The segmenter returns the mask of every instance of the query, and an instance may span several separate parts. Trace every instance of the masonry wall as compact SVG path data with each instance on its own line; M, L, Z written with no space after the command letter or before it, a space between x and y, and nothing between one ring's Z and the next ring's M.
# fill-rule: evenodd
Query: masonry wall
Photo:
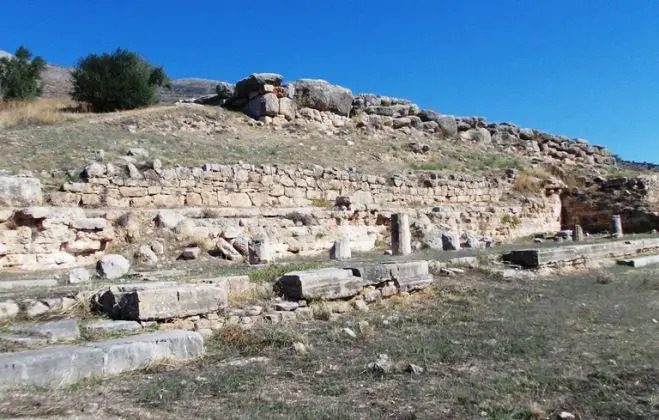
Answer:
M389 223L392 212L409 212L414 234L413 244L416 249L441 244L441 233L454 233L473 246L481 246L486 242L506 240L560 227L560 200L557 193L534 199L520 197L510 200L512 182L506 178L442 177L432 174L413 175L405 174L388 178L326 168L296 169L247 165L207 165L203 168L180 168L120 169L111 165L93 164L85 170L85 177L79 181L65 183L59 191L45 191L46 202L40 207L5 207L0 213L0 268L29 270L91 264L111 249L132 257L139 246L160 237L172 256L182 247L201 241L214 245L220 238L242 253L250 237L266 235L270 239L276 259L327 253L336 239L348 237L354 252L388 248L390 238ZM334 200L340 196L349 198L336 207Z

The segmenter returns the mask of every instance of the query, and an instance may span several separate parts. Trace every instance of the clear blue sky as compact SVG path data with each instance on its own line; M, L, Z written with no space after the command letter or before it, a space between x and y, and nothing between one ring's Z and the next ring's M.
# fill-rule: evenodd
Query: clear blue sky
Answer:
M436 1L349 0L317 1L139 0L1 0L0 49L12 51L21 43L54 64L73 65L81 55L123 47L139 52L153 62L164 66L172 78L197 77L235 81L252 72L281 72L288 81L302 77L323 78L354 90L408 98L422 106L453 115L481 115L492 121L506 121L603 144L626 159L659 162L659 0L484 0Z

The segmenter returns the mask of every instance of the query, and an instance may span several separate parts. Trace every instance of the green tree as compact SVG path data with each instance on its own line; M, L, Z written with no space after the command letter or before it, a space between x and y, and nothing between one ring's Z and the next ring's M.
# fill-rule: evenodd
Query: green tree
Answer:
M106 112L139 108L155 103L159 86L169 87L169 80L162 67L154 67L147 61L133 52L123 49L118 49L112 53L105 53L101 55L91 54L81 59L72 73L73 83L73 99L88 103L94 112Z
M40 96L42 92L41 79L41 73L46 69L46 62L40 57L36 57L31 60L32 56L31 52L22 46L16 50L14 57L6 57L0 58L0 95L6 100L21 100L32 99Z

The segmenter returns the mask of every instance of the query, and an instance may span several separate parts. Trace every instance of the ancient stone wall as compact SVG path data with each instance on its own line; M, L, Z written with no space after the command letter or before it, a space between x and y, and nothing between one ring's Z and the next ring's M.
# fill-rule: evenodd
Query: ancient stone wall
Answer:
M576 224L581 225L586 232L594 232L611 231L611 216L615 214L621 215L624 232L633 233L643 233L659 228L659 176L644 176L636 178L618 178L606 180L602 178L597 178L584 187L565 191L562 195L562 205L563 209L562 222L565 228L571 228Z
M506 177L439 176L435 174L403 174L387 178L328 168L294 169L263 165L206 165L202 168L163 168L156 163L140 170L132 164L122 168L112 165L93 164L87 167L81 180L64 184L60 191L44 191L48 207L5 207L0 213L0 267L24 269L66 267L93 263L111 247L134 255L139 245L161 236L172 248L199 242L211 243L209 253L220 258L239 259L245 256L246 244L250 237L263 236L269 237L275 259L328 252L337 239L348 238L351 248L357 252L388 248L390 216L395 212L408 212L414 229L413 248L444 249L442 236L449 233L459 245L475 247L537 232L559 228L560 200L556 194L535 199L511 198L513 183ZM42 203L40 199L25 205Z

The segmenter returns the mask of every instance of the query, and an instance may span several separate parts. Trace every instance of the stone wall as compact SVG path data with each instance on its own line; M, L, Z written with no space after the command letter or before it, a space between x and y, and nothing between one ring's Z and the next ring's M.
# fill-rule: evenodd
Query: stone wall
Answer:
M92 164L84 171L84 178L79 182L66 182L61 191L51 192L48 200L55 206L159 208L177 208L187 206L232 207L284 207L317 205L322 202L324 207L332 207L336 198L340 196L349 196L353 208L365 208L370 205L417 207L421 205L495 203L500 201L503 194L511 189L512 182L504 177L441 176L434 174L401 174L390 178L316 166L309 169L282 168L277 166L244 164L236 165L205 164L203 168L162 168L157 164L148 169L140 170L130 163L126 169L112 165Z
M174 253L191 242L205 241L213 244L209 252L219 258L242 259L249 237L264 236L269 237L275 259L328 252L337 239L348 238L353 251L371 251L379 247L386 249L390 238L389 226L391 213L409 212L413 230L413 247L443 249L442 235L451 234L460 245L473 247L539 232L560 228L560 201L557 193L537 198L511 198L513 183L508 177L439 176L435 174L402 174L387 178L328 168L297 169L263 165L206 165L202 168L162 168L157 161L139 170L133 163L123 167L93 163L86 168L82 180L64 183L60 191L44 191L48 207L5 207L0 213L0 267L22 269L67 267L94 263L111 246L132 258L140 244L161 236Z
M631 233L643 233L659 228L659 176L644 176L635 178L621 178L609 179L597 178L588 182L586 186L565 191L562 195L562 218L564 227L570 229L576 224L581 225L585 231L593 233L611 230L611 216L615 214L621 215L624 231Z

